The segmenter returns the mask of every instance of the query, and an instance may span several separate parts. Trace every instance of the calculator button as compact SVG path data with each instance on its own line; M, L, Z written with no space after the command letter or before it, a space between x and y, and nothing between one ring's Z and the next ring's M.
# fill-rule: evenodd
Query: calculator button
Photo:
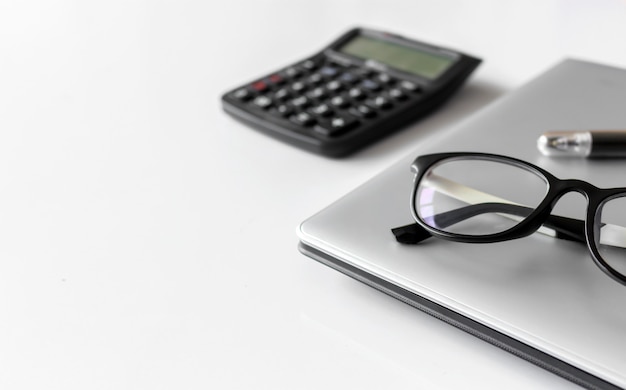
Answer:
M318 133L325 136L336 136L342 134L358 125L358 122L353 118L345 116L335 116L327 120L321 121L316 125L315 130Z
M308 71L312 71L316 69L317 68L317 64L315 61L311 60L305 60L300 66L304 69Z
M285 82L284 78L281 75L277 74L272 74L267 78L270 83L275 84L281 84Z
M325 66L320 69L320 73L325 76L329 77L333 77L338 74L338 70L336 67L330 66Z
M282 105L278 105L275 109L275 112L284 117L286 117L292 114L294 111L292 107L286 104L280 104Z
M292 122L302 126L309 126L313 125L316 121L312 115L306 112L300 112L290 118Z
M330 107L326 104L324 103L319 105L318 105L311 108L310 111L313 114L318 116L322 116L324 117L329 116L333 114L333 112Z
M370 76L374 73L372 70L365 68L358 68L355 70L354 71L358 76L366 78Z
M330 104L333 106L341 108L346 107L349 105L349 101L345 98L342 96L335 96L330 100Z
M334 81L330 81L326 86L329 91L334 92L341 90L343 86L342 86L341 82L337 80L332 80Z
M407 80L405 80L399 83L400 87L408 91L413 92L420 92L421 90L421 88L416 84Z
M327 91L322 87L317 87L307 93L307 97L314 99L320 100L325 98L326 96L327 98Z
M358 100L360 100L366 97L366 93L361 89L356 87L352 87L348 92L348 96L353 99Z
M257 81L251 85L252 89L258 92L262 92L268 89L268 84L264 81Z
M393 106L390 101L386 98L382 96L377 96L372 99L367 101L366 104L376 109L388 109L392 107Z
M376 111L372 108L366 105L362 104L359 105L350 109L349 112L353 115L357 117L366 118L370 118L376 116Z
M305 96L299 96L291 101L291 103L294 107L299 108L303 108L308 106L309 104L310 106L310 100Z
M380 84L370 79L366 79L362 81L361 85L364 89L372 91L377 91L381 89L381 88Z
M392 77L385 73L379 73L375 78L376 81L381 83L384 84L391 84L395 81Z
M253 104L260 108L265 109L266 109L271 106L272 102L272 100L266 96L262 95L257 97L253 100Z
M286 69L285 69L283 73L289 78L295 78L299 77L302 73L300 70L294 67L290 67Z
M274 93L273 98L274 99L278 101L284 101L290 97L291 95L288 89L286 88L281 88Z
M291 85L291 90L297 93L299 93L305 90L307 86L304 82L299 81L292 84Z
M396 100L402 101L407 99L407 96L403 90L399 88L392 88L387 92L388 96Z
M343 72L340 77L339 75L339 80L345 83L350 84L356 83L359 79L359 77L353 73L351 72Z
M324 80L324 77L319 73L314 73L310 75L307 80L311 85L317 85L321 84Z
M247 88L241 88L233 92L232 96L237 99L243 101L247 101L251 99L252 99L253 95L251 91Z

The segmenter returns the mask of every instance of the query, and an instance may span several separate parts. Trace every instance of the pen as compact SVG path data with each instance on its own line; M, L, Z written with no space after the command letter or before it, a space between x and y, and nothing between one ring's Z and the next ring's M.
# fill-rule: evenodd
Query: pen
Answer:
M601 157L626 157L626 130L590 130L588 131L553 131L542 134L537 141L537 146L541 153L547 156L556 157L564 156L596 158Z

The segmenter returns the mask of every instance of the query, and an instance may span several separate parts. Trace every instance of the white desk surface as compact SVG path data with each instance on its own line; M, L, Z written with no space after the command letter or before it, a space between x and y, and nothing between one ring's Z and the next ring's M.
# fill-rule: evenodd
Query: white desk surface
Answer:
M414 149L421 142L569 56L625 67L626 1L620 0L452 1L198 1L117 1L100 3L57 0L5 2L0 6L0 363L0 389L342 389L494 387L568 389L574 385L303 256L297 250L296 225ZM485 60L465 88L441 112L349 158L335 161L308 153L256 133L223 113L219 98L222 92L317 51L350 27L359 25L387 30L465 51Z

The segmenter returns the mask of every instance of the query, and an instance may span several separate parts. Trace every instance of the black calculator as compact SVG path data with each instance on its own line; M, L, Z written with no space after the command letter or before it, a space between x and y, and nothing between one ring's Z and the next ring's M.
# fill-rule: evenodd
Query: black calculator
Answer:
M340 157L348 155L420 118L438 107L458 89L480 63L480 59L456 51L409 39L386 32L357 28L349 31L318 53L257 79L226 93L222 97L223 108L228 113L266 134L307 150L327 156Z

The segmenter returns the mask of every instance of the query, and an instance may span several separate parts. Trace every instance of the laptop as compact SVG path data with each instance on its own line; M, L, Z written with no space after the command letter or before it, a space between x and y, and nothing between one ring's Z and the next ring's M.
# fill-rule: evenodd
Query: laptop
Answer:
M626 287L612 280L596 266L584 245L536 233L524 238L492 244L470 244L432 238L417 245L398 244L391 232L392 228L412 223L409 202L413 176L409 166L417 155L443 152L482 152L506 155L527 161L543 168L562 179L581 179L602 187L626 187L625 160L544 157L537 149L536 140L543 132L552 130L620 129L626 127L626 70L573 59L566 59L517 90L501 98L437 137L423 142L418 149L372 179L303 222L298 229L301 253L497 346L585 387L598 388L626 388L626 355L623 341L626 327ZM560 200L553 213L584 220L586 200L579 194L569 194Z

